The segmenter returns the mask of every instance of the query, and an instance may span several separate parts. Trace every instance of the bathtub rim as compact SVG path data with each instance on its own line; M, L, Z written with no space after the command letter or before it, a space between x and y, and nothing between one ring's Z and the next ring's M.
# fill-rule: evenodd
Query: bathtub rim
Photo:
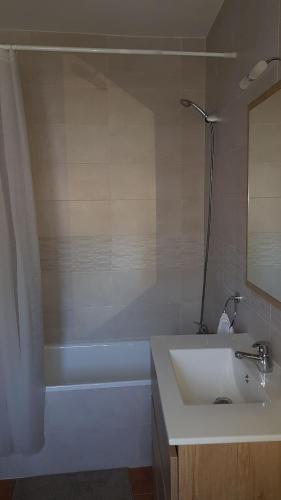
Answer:
M109 382L99 382L74 384L54 385L45 385L46 392L58 392L74 390L101 389L120 388L124 387L147 386L151 386L151 379L138 379L134 380L121 381Z
M134 345L140 343L147 344L150 351L150 339L136 339L134 340L130 339L116 340L116 339L104 341L80 341L76 343L67 343L63 344L55 343L45 343L42 350L52 348L61 350L66 349L84 348L95 347L109 347L113 345L120 344L120 345L125 344Z
M45 383L45 388L46 392L58 392L74 390L81 390L117 388L125 387L146 386L151 386L151 379L150 374L146 373L140 378L122 378L118 380L111 380L95 382L87 382L51 383ZM135 347L139 344L142 344L143 348L148 351L148 355L151 352L149 339L132 339L128 340L118 340L95 342L83 342L68 344L62 344L52 343L44 345L44 351L52 351L61 352L65 350L71 351L74 350L84 348L85 350L94 348L95 350L99 348L120 348L124 345L128 347Z

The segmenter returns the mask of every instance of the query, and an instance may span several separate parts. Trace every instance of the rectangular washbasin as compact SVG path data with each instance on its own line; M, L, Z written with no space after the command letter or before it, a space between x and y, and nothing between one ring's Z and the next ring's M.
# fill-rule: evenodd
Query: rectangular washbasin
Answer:
M239 403L255 403L267 401L268 397L258 378L253 375L247 362L235 359L234 352L231 348L215 348L195 349L173 349L169 351L170 356L180 394L184 405L207 405L221 402L238 404Z

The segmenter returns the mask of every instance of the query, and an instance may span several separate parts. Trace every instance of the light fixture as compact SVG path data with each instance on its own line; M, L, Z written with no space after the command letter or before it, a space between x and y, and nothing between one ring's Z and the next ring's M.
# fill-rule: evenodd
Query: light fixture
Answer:
M273 57L265 60L260 60L251 70L240 82L239 85L242 90L244 90L262 74L267 68L270 63L274 61L281 61L281 58L277 57Z

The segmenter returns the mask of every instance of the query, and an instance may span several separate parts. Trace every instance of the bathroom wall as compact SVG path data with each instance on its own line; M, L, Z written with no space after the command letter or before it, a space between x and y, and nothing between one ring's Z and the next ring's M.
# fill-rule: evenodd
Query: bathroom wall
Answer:
M242 91L239 87L239 82L260 59L280 55L280 0L269 0L265 2L258 0L226 0L207 39L207 50L229 50L238 52L238 59L225 61L207 61L207 93L206 97L208 110L216 110L222 119L216 130L216 153L213 232L211 246L211 260L208 278L207 309L207 320L212 329L216 328L226 297L237 291L245 297L239 308L237 331L247 331L259 339L271 339L275 358L281 361L281 311L246 286L245 282L246 270L246 228L247 194L247 106L281 77L279 63L273 63L264 75L246 90Z
M204 106L205 92L205 60L162 57L21 53L19 57L29 135L40 241L46 343L138 338L146 338L156 334L190 333L194 331L193 321L198 319L202 277L203 239L203 199L205 127L201 118L191 110L183 109L179 104L180 97L189 97ZM1 41L59 45L182 49L200 50L206 46L204 39L158 39L18 32L1 32Z

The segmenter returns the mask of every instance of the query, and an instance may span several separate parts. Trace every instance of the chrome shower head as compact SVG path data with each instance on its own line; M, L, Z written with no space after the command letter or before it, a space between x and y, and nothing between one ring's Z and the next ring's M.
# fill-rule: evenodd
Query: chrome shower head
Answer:
M187 99L180 99L180 103L184 106L186 107L190 107L192 103L193 102Z
M204 118L207 124L208 123L213 123L218 121L218 119L216 115L209 115L198 105L192 101L187 99L181 99L180 102L183 106L188 107L192 107L198 111Z

